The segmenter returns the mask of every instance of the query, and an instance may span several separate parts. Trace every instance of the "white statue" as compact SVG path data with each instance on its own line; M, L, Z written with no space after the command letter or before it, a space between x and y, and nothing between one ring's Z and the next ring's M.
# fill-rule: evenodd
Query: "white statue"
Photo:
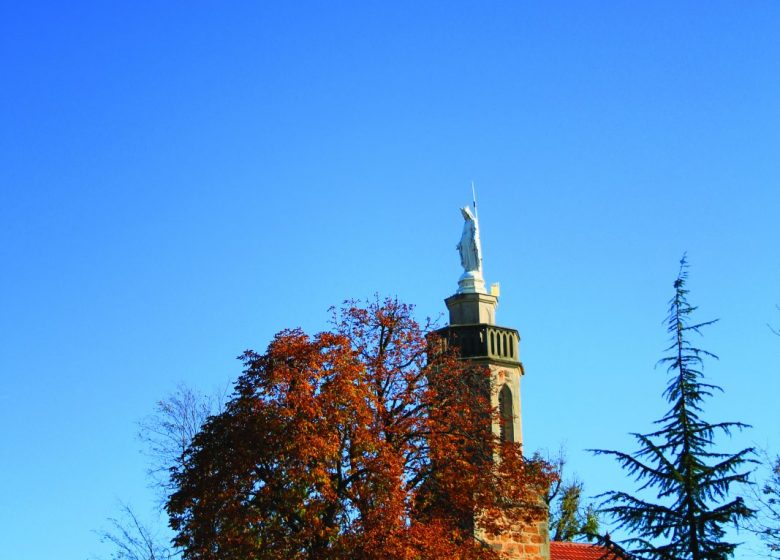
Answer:
M468 206L460 209L464 220L462 236L457 246L464 272L459 281L458 293L486 293L482 272L482 252L481 248L478 221Z
M457 246L457 248L460 254L461 262L465 272L481 272L482 268L482 258L478 224L476 218L468 206L460 208L464 219L464 224L461 239Z

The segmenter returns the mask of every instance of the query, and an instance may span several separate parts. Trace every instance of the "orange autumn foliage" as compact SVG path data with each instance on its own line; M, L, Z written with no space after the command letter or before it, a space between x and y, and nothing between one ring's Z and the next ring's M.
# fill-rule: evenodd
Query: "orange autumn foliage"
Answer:
M518 445L499 442L489 429L496 412L490 408L489 373L450 353L429 352L436 345L411 315L410 307L390 299L362 308L351 302L333 315L331 331L309 336L297 329L279 332L263 355L248 351L241 357L246 367L224 412L208 420L183 457L182 466L172 474L176 489L166 504L177 547L190 560L311 559L489 559L501 557L474 535L504 532L533 515L541 490L552 478L547 465L525 461Z

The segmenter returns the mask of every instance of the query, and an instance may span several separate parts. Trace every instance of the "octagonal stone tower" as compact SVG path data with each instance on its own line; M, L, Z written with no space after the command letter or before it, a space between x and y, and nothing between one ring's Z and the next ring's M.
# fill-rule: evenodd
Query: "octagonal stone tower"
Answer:
M479 228L476 216L476 209L462 208L461 212L464 218L464 230L458 246L464 271L458 282L459 287L456 294L444 300L449 312L449 325L437 331L446 345L457 347L462 358L489 367L492 405L500 411L498 417L492 424L492 431L504 441L522 443L521 396L521 382L524 372L519 350L520 336L516 329L496 325L496 312L499 296L498 286L494 284L489 294L485 289L485 283L482 274L482 261ZM550 560L550 551L547 512L543 513L531 523L518 526L519 537L508 534L495 536L480 535L481 538L513 560Z
M445 300L449 313L449 325L439 331L448 344L459 348L461 357L489 367L491 374L491 396L493 406L500 410L500 422L494 422L492 428L494 433L501 436L501 440L522 443L522 429L520 399L520 381L524 373L522 364L519 359L519 347L520 337L517 330L496 325L495 318L498 301L498 294L476 293L458 293Z

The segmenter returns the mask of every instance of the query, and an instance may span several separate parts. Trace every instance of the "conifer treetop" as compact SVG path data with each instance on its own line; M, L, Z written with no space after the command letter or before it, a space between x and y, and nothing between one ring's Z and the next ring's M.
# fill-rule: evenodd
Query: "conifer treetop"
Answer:
M721 387L704 381L703 368L705 358L718 359L714 354L695 345L691 340L691 334L700 335L703 328L714 324L717 320L698 322L692 317L697 307L688 304L687 295L688 263L683 255L670 302L666 323L671 342L659 364L665 364L670 378L663 394L670 407L663 417L655 423L659 428L648 434L633 433L640 447L633 453L610 450L593 450L598 454L612 455L639 486L639 494L613 490L603 495L602 511L614 519L618 528L626 531L632 536L623 543L638 558L657 560L724 560L732 555L738 544L724 541L725 529L751 516L753 512L740 497L731 497L732 485L747 484L753 449L747 448L733 454L719 451L714 436L749 427L741 422L710 422L704 418L704 402ZM655 492L655 499L645 498Z

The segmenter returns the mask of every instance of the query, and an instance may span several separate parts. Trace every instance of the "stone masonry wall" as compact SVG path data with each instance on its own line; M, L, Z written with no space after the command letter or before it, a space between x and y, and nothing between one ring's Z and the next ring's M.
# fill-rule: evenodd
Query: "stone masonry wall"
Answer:
M548 522L548 515L545 508L530 523L522 523L520 527L515 528L511 533L517 533L517 535L508 534L489 537L483 535L483 539L508 560L550 560L550 552Z

